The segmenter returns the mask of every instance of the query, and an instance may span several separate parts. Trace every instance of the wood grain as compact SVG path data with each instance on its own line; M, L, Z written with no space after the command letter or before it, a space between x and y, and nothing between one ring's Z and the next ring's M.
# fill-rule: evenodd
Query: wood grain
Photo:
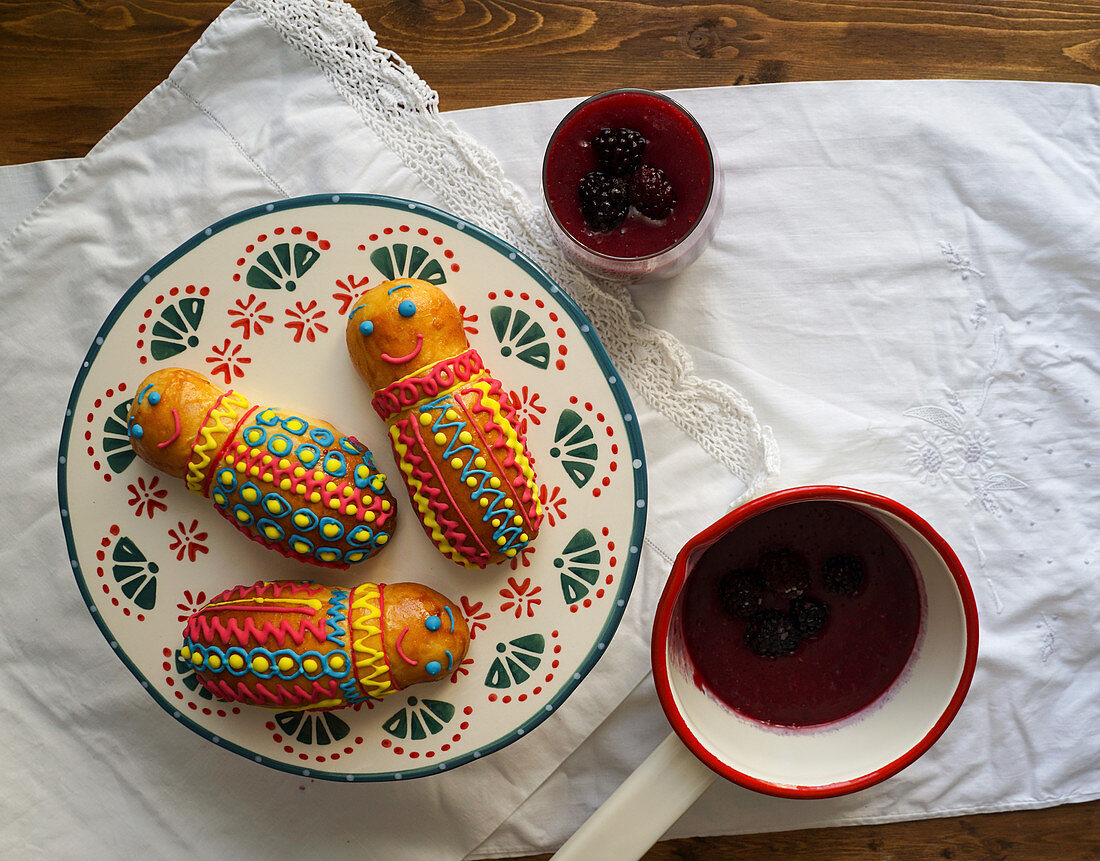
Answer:
M663 88L816 80L943 77L1087 82L1100 85L1100 0L985 0L979 3L944 0L763 0L742 3L666 0L356 0L354 4L376 31L382 45L399 53L439 93L442 110L594 93L621 85ZM0 164L83 155L147 93L159 84L228 2L215 0L7 0L0 5ZM1033 811L763 835L664 841L646 855L648 861L703 859L718 861L843 861L858 859L1082 861L1100 859L1100 801Z

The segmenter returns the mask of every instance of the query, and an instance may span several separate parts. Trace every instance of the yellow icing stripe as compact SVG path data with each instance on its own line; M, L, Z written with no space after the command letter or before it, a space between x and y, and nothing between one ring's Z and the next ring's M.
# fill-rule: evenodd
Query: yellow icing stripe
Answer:
M301 605L310 607L316 612L320 611L327 603L317 599L300 599L256 596L252 597L209 603L208 607L253 606L268 603L279 605ZM272 609L278 610L278 606Z
M351 628L362 636L351 637L351 651L359 683L369 697L380 698L393 691L388 665L383 650L381 612L378 586L366 582L357 588L348 614L353 618Z
M442 553L450 557L455 562L471 569L476 567L449 542L440 528L434 512L431 508L428 499L422 492L423 483L413 475L413 467L407 456L408 446L400 442L400 433L395 425L391 425L389 430L394 451L397 457L399 467L406 477L406 484L412 492L412 500L416 506L423 524L429 531L431 539Z
M202 495L206 479L207 470L222 441L214 435L221 433L229 433L235 428L239 413L249 408L250 404L241 394L231 391L221 397L211 410L199 433L198 438L192 447L192 451L187 468L186 483L189 490Z

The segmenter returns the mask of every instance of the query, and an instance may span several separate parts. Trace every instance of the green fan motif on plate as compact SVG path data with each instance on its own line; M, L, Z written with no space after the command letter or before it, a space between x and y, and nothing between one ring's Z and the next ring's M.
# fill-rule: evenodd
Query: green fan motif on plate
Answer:
M549 449L550 456L561 461L563 468L577 487L582 488L589 482L595 471L595 462L599 456L599 450L592 429L576 411L566 408L559 416L554 435L554 446Z
M545 637L538 633L522 636L507 642L497 643L496 650L502 654L493 661L485 680L485 685L490 688L503 689L525 682L534 670L538 668L542 660L541 656L545 649Z
M145 610L153 610L156 602L157 580L156 575L160 569L156 563L149 561L131 538L123 536L115 545L112 554L112 574L125 596L133 601L135 605Z
M284 289L291 293L298 287L297 282L320 258L321 252L311 244L304 242L281 242L258 255L245 276L245 283L253 289L270 290Z
M199 339L196 333L201 323L205 307L205 299L193 297L187 297L165 307L152 327L149 348L151 357L159 361L174 357L199 344Z
M202 686L190 660L185 660L177 649L174 654L174 659L176 672L182 683L188 690L197 695L202 699L210 701L214 700L213 694Z
M299 744L327 746L341 740L351 732L348 724L332 712L287 711L276 714L275 721L286 735L294 737Z
M429 282L436 286L441 286L447 279L443 268L439 262L431 256L429 251L420 246L401 243L376 248L370 255L371 262L387 280L404 277L417 279Z
M455 706L448 702L429 699L419 700L415 697L409 697L406 706L396 712L382 724L383 729L392 736L402 739L422 740L442 731L455 714Z
M515 309L502 305L494 305L490 310L490 319L497 338L501 345L501 355L507 357L513 355L526 363L543 370L549 367L551 351L545 332L541 324L531 318L529 314L521 309Z
M561 556L554 558L554 566L561 569L560 579L563 596L567 605L572 605L584 599L599 579L600 572L601 554L594 536L590 530L583 528L572 537L563 550Z
M116 474L123 472L130 464L136 456L131 444L128 428L128 413L133 399L129 398L116 405L105 421L103 427L103 435L101 443L109 468Z

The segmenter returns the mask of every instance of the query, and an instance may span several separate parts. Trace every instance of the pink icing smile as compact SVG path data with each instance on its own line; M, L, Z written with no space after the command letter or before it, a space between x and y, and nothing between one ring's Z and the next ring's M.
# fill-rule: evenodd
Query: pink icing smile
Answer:
M402 357L394 357L382 352L380 357L385 361L391 364L398 365L403 364L415 358L420 352L423 346L423 333L417 333L416 340L416 346L410 353Z
M417 666L418 662L409 658L405 653L402 647L402 642L410 627L405 626L404 628L397 638L395 646L399 656L407 663L412 666Z
M159 448L165 448L172 444L175 440L179 438L181 431L181 424L178 411L174 408L171 410L174 421L174 432L171 437L157 444Z

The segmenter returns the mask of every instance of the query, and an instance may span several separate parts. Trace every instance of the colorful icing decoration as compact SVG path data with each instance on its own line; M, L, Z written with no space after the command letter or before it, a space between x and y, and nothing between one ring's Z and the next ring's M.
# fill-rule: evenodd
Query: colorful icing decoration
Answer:
M427 281L400 278L369 289L349 313L346 342L354 365L375 394L372 405L388 426L392 447L410 496L426 533L445 556L470 569L514 558L536 537L543 516L532 460L514 422L514 412L499 381L490 375L477 351L468 345L459 311L442 290Z
M331 588L310 582L278 581L233 587L212 600L187 620L180 652L181 661L190 663L203 687L219 699L285 710L332 709L383 697L414 684L441 678L445 659L449 668L464 657L470 639L464 622L453 632L438 630L414 635L412 623L418 617L456 610L445 597L427 587L412 583L385 585L365 583L349 589Z
M354 438L341 434L325 422L269 407L254 406L239 393L219 389L203 375L180 369L162 369L145 378L129 411L130 443L140 457L159 469L184 479L189 490L211 499L219 512L245 535L283 555L323 567L342 569L370 558L391 540L396 522L396 505L368 449Z

